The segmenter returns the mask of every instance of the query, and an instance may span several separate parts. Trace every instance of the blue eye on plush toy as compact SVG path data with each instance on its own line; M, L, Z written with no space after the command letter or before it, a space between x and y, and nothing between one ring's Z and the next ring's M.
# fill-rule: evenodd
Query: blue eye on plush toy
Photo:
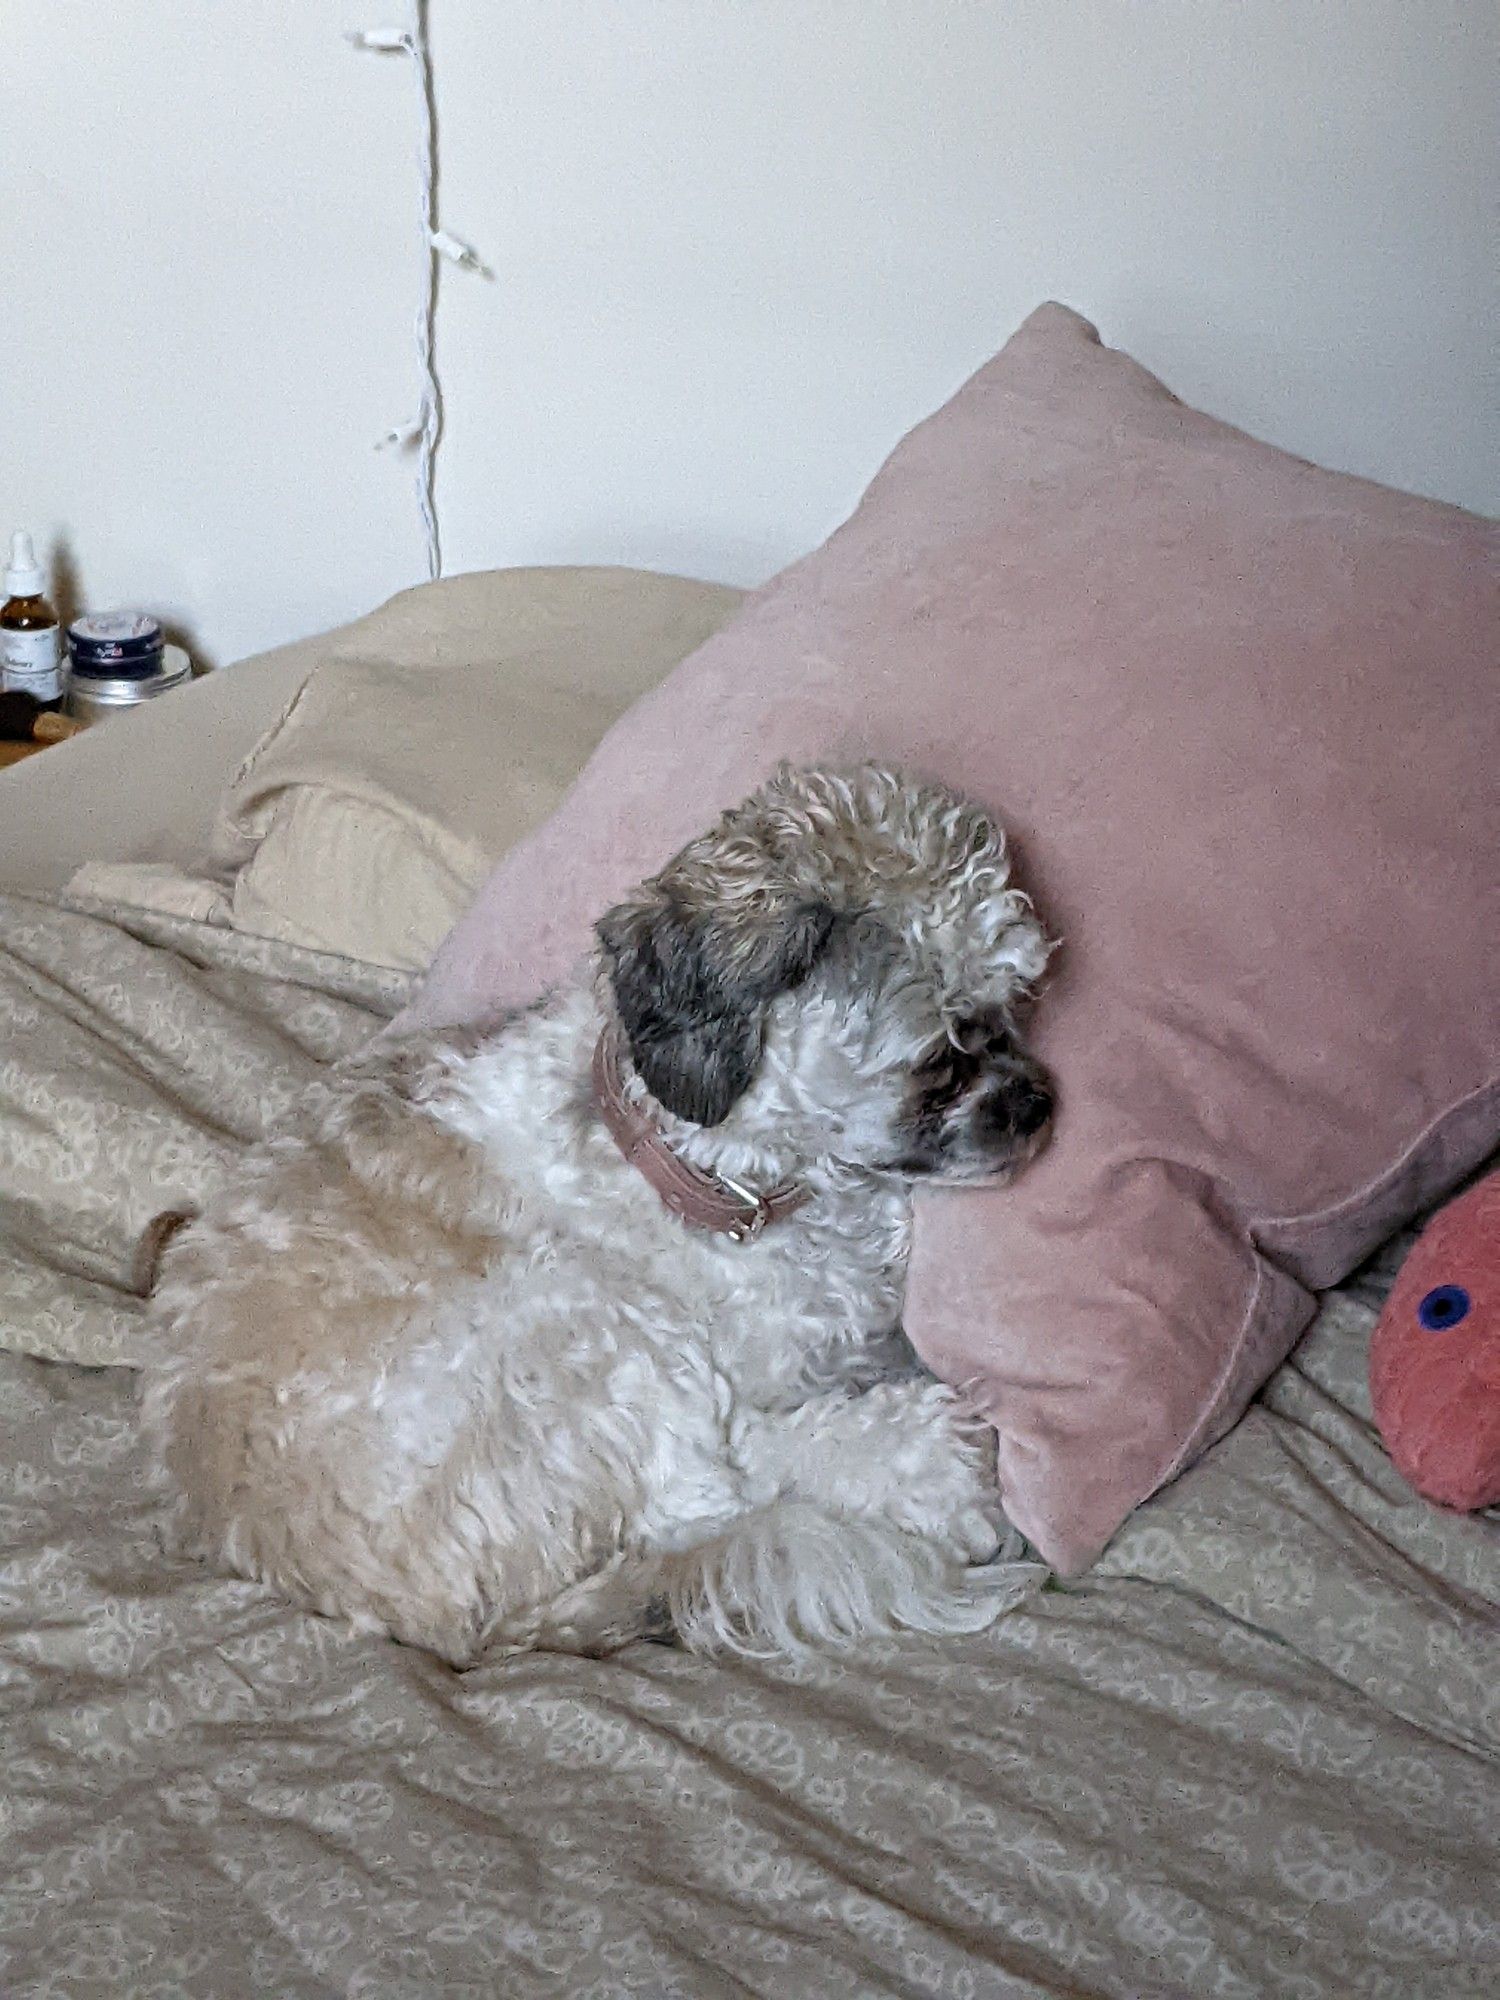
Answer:
M1370 1375L1373 1414L1395 1464L1417 1490L1442 1504L1467 1511L1500 1503L1500 1171L1475 1183L1429 1222L1402 1268L1371 1338Z
M1455 1285L1444 1285L1433 1289L1422 1298L1418 1307L1418 1317L1423 1327L1435 1331L1446 1330L1460 1323L1468 1314L1471 1303L1469 1295L1463 1288Z

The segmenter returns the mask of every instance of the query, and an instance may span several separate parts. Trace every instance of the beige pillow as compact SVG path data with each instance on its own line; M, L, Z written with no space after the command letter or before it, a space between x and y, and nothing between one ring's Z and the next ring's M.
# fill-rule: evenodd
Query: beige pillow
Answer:
M370 617L329 636L313 671L279 721L248 756L224 797L213 842L213 868L228 880L228 918L238 929L402 969L423 967L494 861L551 813L609 726L727 618L742 594L731 588L625 569L516 569L460 577L403 593Z

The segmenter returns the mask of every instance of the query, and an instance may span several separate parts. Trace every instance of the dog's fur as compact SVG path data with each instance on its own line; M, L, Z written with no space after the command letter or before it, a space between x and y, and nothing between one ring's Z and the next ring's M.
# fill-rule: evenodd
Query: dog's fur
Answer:
M913 1180L979 1181L1013 1169L1039 1145L1052 1107L1048 1081L1018 1040L1018 1014L1048 949L989 818L946 792L868 765L847 773L783 771L600 923L593 975L498 1027L397 1045L333 1080L295 1135L270 1142L166 1251L155 1299L159 1351L180 1357L147 1384L147 1412L175 1486L178 1542L313 1606L465 1664L492 1647L599 1651L667 1630L700 1648L776 1651L902 1629L948 1634L981 1628L1009 1599L984 1577L1002 1528L984 1428L964 1420L958 1398L917 1366L899 1331ZM741 1244L675 1220L607 1134L590 1089L591 1054L611 1019L624 1031L631 1092L647 1097L671 1145L694 1164L760 1189L798 1178L811 1199L755 1242Z

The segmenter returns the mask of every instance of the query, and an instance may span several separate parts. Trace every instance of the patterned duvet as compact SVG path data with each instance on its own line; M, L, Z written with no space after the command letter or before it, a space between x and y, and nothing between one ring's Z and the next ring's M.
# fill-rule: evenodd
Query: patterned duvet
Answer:
M135 1417L140 1238L153 1213L233 1166L236 1151L400 1002L401 979L177 920L0 898L0 1782L0 1993L9 1999L473 1996L471 2000L908 2000L1069 1996L1449 2000L1500 1992L1500 1520L1439 1514L1403 1488L1369 1429L1363 1362L1382 1270L1340 1293L1237 1431L1137 1516L1088 1578L1043 1593L975 1641L895 1644L801 1669L707 1664L649 1644L604 1663L541 1657L456 1676L423 1657L289 1610L267 1592L164 1559L156 1546Z

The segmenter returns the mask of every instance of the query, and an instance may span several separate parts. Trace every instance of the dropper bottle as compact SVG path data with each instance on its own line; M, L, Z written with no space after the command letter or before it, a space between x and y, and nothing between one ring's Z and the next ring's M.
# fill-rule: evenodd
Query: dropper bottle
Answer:
M58 614L43 594L44 576L36 559L30 534L18 529L12 537L9 563L4 574L5 603L0 608L0 690L27 693L44 709L60 709L63 695Z

